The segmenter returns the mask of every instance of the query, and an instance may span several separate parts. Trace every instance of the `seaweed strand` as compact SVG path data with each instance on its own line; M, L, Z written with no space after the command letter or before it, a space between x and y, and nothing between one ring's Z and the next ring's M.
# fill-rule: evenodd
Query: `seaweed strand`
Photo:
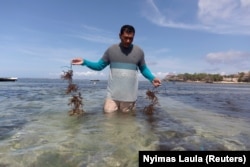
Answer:
M71 65L68 71L63 71L63 74L61 75L61 79L66 80L68 81L68 85L66 90L66 94L71 94L71 98L69 100L68 106L69 105L71 106L71 110L69 111L69 115L72 116L77 115L75 116L79 116L78 117L83 115L84 111L82 108L83 107L83 103L82 101L83 99L80 92L78 92L78 87L77 85L73 83L73 74L72 65Z
M158 103L159 105L158 98L155 94L157 93L157 91L153 91L152 89L152 91L148 89L146 92L147 97L145 98L148 99L149 99L150 103L149 105L144 107L143 112L147 113L148 114L153 114L154 110L155 112L155 107Z

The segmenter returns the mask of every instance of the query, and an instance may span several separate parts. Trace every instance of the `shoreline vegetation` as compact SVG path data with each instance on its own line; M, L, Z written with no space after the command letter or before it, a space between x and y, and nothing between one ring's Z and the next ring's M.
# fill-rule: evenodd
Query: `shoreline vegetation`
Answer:
M225 75L216 74L198 73L191 74L187 73L181 74L176 74L178 75L172 74L166 75L164 79L162 80L168 82L168 81L175 82L186 82L205 83L232 83L250 83L250 71L248 72L241 72L237 74Z

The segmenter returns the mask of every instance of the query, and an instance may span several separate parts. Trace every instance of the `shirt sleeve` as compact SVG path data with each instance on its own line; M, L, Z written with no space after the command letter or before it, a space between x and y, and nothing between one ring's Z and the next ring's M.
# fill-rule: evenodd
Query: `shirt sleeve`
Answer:
M146 65L147 64L144 65L139 67L140 71L145 78L147 78L151 83L153 81L155 77L151 72Z
M100 71L106 67L109 63L104 61L105 60L101 59L97 62L92 62L85 59L84 60L84 61L82 65L84 66L84 65L93 70Z

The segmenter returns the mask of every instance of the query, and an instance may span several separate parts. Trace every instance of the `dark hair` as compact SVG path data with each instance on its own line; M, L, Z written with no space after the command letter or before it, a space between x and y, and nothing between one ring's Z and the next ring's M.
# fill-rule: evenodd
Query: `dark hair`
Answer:
M123 34L124 32L131 33L135 33L135 30L133 26L131 25L123 25L120 30L120 34Z

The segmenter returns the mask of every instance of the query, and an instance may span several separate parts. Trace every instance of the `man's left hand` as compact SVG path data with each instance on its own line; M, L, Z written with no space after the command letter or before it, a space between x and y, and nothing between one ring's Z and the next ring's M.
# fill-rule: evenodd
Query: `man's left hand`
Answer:
M156 87L160 86L161 84L161 80L157 78L154 78L153 82L152 80L152 84Z

